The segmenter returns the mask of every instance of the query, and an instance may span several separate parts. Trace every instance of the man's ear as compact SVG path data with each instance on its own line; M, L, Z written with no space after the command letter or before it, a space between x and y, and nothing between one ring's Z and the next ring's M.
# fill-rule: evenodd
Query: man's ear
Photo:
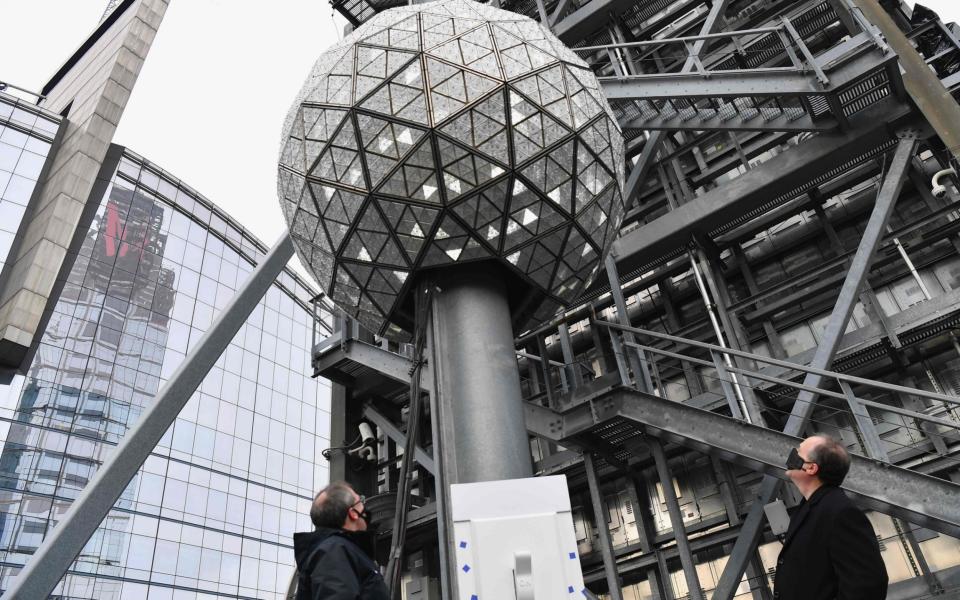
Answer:
M818 475L819 471L819 465L816 463L808 463L810 469L808 472L809 475Z

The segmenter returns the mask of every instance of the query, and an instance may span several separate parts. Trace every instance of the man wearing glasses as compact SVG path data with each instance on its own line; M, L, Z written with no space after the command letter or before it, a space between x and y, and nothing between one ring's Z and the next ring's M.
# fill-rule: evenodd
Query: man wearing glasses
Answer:
M374 558L372 533L367 531L371 516L364 506L364 497L359 495L345 482L335 482L319 492L311 505L310 516L316 529L312 532L294 534L294 550L298 571L297 600L389 600L389 594Z
M774 597L778 600L883 600L886 596L888 578L873 528L864 514L853 504L839 487L850 468L850 458L843 445L827 435L815 435L804 440L798 448L792 450L786 464L786 474L804 498L792 516L777 563Z

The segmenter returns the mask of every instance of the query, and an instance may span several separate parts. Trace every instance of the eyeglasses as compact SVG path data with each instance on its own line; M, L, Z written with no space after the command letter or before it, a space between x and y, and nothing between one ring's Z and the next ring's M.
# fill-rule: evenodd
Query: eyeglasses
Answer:
M349 510L352 510L357 513L360 518L367 523L368 527L372 522L372 515L369 510L367 510L365 506L362 511L355 508L360 504L365 504L366 499L364 495L359 495L359 499L355 503L350 506Z

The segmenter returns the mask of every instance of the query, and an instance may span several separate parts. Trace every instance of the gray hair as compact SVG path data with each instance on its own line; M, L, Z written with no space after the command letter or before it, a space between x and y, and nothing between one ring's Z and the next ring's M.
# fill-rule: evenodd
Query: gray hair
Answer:
M820 438L820 443L813 448L809 454L810 461L816 463L819 467L818 475L821 481L825 484L837 486L841 485L849 470L850 464L850 458L846 448L837 440L828 434L816 434L814 437Z
M345 482L339 481L330 484L316 495L310 510L310 518L316 528L338 529L342 527L349 511L356 501L356 492Z

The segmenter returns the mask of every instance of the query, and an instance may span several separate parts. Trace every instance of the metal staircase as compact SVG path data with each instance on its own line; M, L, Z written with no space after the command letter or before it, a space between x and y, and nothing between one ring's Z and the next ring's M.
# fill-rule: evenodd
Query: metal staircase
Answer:
M896 57L870 26L864 23L861 32L815 55L789 19L784 18L778 26L710 34L576 48L576 52L592 63L600 76L602 88L629 139L635 138L645 130L818 131L846 127L847 119L889 96L904 97ZM658 70L651 71L648 62L655 61ZM693 69L677 68L692 63Z
M893 412L922 423L936 425L948 441L951 454L960 454L960 423L952 414L960 404L959 398L823 370L655 332L595 320L596 327L628 331L650 341L646 344L624 345L617 349L618 373L604 374L588 384L576 385L572 377L565 393L556 397L552 407L543 406L538 398L526 405L527 429L533 436L596 455L599 464L627 471L638 457L648 456L647 441L651 438L692 449L761 472L784 478L783 459L800 440L776 429L775 413L784 411L784 407L765 406L763 422L751 423L739 417L737 388L749 388L789 402L790 392L812 391L826 401L848 409L862 452L852 454L851 472L844 486L862 505L954 537L960 537L960 485L898 465L878 435L870 411ZM363 380L365 388L403 388L411 361L400 354L339 333L317 345L314 352L315 374L343 382ZM683 403L661 397L659 389L644 392L630 375L627 357L633 351L651 368L658 382L660 369L678 369L681 362L717 368L721 392L708 392ZM950 409L937 417L868 399L871 390L908 394L942 403ZM812 390L795 380L812 371L835 383L840 390L829 389L827 384ZM745 369L738 366L723 367L726 356L741 364L753 362L768 368ZM428 365L423 375L424 389L429 392L432 378ZM908 455L911 464L918 464L915 452ZM402 434L393 430L390 437L399 438Z

